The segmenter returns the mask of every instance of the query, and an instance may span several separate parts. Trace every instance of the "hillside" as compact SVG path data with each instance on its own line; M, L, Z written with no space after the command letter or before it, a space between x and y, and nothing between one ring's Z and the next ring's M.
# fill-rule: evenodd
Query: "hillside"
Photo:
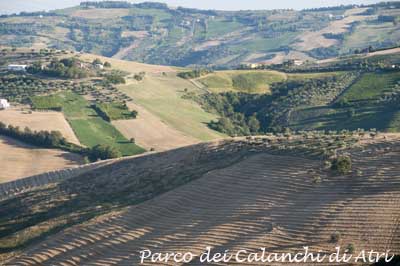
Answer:
M400 156L398 139L387 140L383 137L363 137L363 142L357 142L357 135L337 136L314 135L310 133L306 138L294 135L292 139L268 137L222 141L198 145L162 153L120 160L85 173L41 183L29 179L21 183L20 189L0 201L2 211L1 234L0 243L3 254L10 258L4 265L127 265L138 264L138 252L148 248L156 252L193 252L196 256L208 246L215 252L228 249L232 252L245 248L250 252L256 252L263 246L270 252L294 252L306 245L313 251L323 250L330 252L338 245L345 247L352 243L356 252L362 249L384 250L389 249L396 253L400 252L399 203L398 161ZM321 165L320 154L324 147L348 154L354 163L352 173L341 175L334 174ZM331 237L336 234L341 235L336 242L332 242ZM29 208L30 204L36 204L34 209ZM155 265L147 261L144 265ZM174 265L171 261L164 265Z
M393 2L361 6L354 5L298 11L290 10L243 11L233 12L210 10L200 10L180 7L172 8L160 3L145 3L133 4L126 2L92 2L85 2L78 6L46 13L41 12L33 13L24 12L19 15L0 16L0 46L32 47L37 49L49 47L59 49L65 49L97 54L115 58L161 65L233 67L245 63L281 63L288 59L298 59L304 62L350 54L357 52L363 52L371 46L375 48L398 46L400 39L398 20L400 14L398 2Z

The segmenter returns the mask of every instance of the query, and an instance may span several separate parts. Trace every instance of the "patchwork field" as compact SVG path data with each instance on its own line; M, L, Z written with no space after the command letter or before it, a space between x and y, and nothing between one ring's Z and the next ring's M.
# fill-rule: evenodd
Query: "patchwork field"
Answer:
M330 23L327 27L319 31L313 32L307 32L300 36L300 42L293 45L293 47L302 51L308 51L316 48L323 47L328 47L339 44L338 40L332 39L328 39L323 35L327 33L337 34L347 32L351 24L356 21L362 21L368 18L368 16L362 16L358 15L367 9L363 8L360 8L358 9L353 9L349 10L343 15L346 17L340 20L335 20Z
M58 150L48 149L41 149L21 143L10 138L0 136L0 160L1 164L0 183L7 182L17 179L50 171L73 167L79 165L83 162L82 158L78 155Z
M32 130L41 131L39 130L56 131L60 131L65 138L70 142L79 145L80 143L75 134L66 120L63 114L59 112L46 111L44 112L27 111L23 109L19 108L15 108L11 109L5 110L0 111L0 121L8 125L19 126L23 130L26 126Z
M114 147L120 151L123 156L138 154L143 152L145 150L131 142L126 138L116 129L112 125L101 118L92 107L90 109L90 103L81 96L71 92L66 92L64 93L60 93L56 95L42 97L42 99L46 97L50 97L52 101L61 105L63 109L63 112L81 144L90 147L100 144L105 144Z
M257 142L250 146L244 141L205 144L166 153L125 160L96 170L85 175L85 183L79 176L52 184L49 190L36 188L34 197L38 210L47 210L45 203L81 190L87 190L85 196L74 194L74 200L80 205L70 207L72 211L78 212L90 207L84 204L96 204L101 214L102 202L113 202L112 195L124 198L126 204L136 198L145 199L151 191L162 192L162 186L154 187L154 180L162 181L165 186L173 186L184 177L194 178L191 182L136 205L109 212L83 224L78 224L22 250L15 258L8 261L4 265L110 265L139 265L139 251L149 248L153 252L191 252L195 254L194 261L190 264L198 265L198 257L209 245L214 253L229 249L230 254L242 249L252 252L260 252L260 247L266 248L267 252L299 252L307 245L312 252L324 251L333 253L336 246L347 247L352 244L355 254L363 249L385 252L388 248L395 253L400 252L399 208L400 204L400 183L398 179L400 152L398 141L390 142L380 140L366 146L349 150L353 163L354 173L342 176L333 175L321 170L321 161L293 151L272 151L265 143ZM132 177L128 177L127 173L137 173L134 179L136 183L144 182L147 192L128 194L122 192L121 184L130 185L134 188ZM28 191L1 203L7 211L25 202L30 195ZM103 186L104 181L110 181L107 171L112 171L113 177L110 186ZM168 261L162 265L186 265ZM6 221L17 214L7 212ZM239 263L221 263L217 265L244 265ZM142 172L150 165L154 166L152 171ZM27 212L28 217L35 217L35 212ZM332 235L339 235L337 241L332 241ZM56 214L49 211L48 220ZM143 265L155 265L147 260ZM332 265L329 261L317 265ZM315 176L321 179L315 183ZM11 226L6 224L4 231ZM87 186L89 180L92 186Z
M239 91L253 93L269 93L270 91L269 85L273 83L282 81L286 80L286 74L274 71L256 71L240 70L238 71L219 71L212 73L200 78L196 79L196 81L201 83L205 86L212 92L235 91Z
M357 27L354 33L344 40L344 44L342 49L343 53L349 49L352 49L360 47L368 47L369 45L374 46L382 42L397 43L400 36L400 32L399 27L390 23L375 24L371 22L372 23L364 23Z
M177 77L175 72L163 75L157 74L148 74L141 83L133 81L126 85L119 86L119 89L134 99L134 103L141 106L151 113L156 116L164 123L170 127L179 131L185 135L200 140L209 140L218 138L224 136L208 128L207 123L218 118L214 115L206 112L194 101L183 99L182 97L186 90L203 93L190 82L186 80Z

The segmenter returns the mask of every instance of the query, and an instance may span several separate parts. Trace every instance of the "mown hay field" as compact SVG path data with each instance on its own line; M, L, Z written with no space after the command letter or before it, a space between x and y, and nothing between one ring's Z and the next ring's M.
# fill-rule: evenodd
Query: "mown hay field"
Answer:
M74 132L66 120L64 116L61 112L45 111L46 112L27 111L23 109L18 108L14 108L6 110L0 110L0 121L8 125L19 126L23 130L26 126L32 130L40 131L41 130L54 131L52 130L60 131L63 136L70 142L79 145L80 143Z
M133 99L134 103L143 107L170 127L179 131L186 135L199 140L208 140L221 138L223 135L208 128L207 123L218 118L217 116L206 112L194 101L181 98L185 93L185 89L189 92L204 93L187 80L182 79L176 76L176 73L163 74L147 74L142 82L131 82L125 85L119 86L119 89L125 93Z

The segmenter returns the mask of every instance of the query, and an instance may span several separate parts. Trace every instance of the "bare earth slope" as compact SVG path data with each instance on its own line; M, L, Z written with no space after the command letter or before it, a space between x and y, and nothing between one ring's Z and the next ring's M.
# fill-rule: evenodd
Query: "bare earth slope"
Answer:
M205 147L204 144L174 151L125 160L58 185L53 192L45 190L52 197L56 194L65 195L79 189L83 195L71 196L86 199L96 194L104 194L107 199L117 190L119 195L125 195L127 200L136 195L147 195L153 186L142 186L141 190L134 189L130 182L135 180L136 185L143 178L152 184L172 184L177 176L185 177L201 174L194 181L137 205L124 208L96 218L86 223L74 226L24 250L21 255L5 264L7 265L139 265L138 251L149 248L154 252L192 252L198 256L208 246L212 247L214 252L223 252L226 248L234 252L241 249L257 252L264 246L268 252L293 252L302 250L303 246L309 246L315 253L319 250L333 252L336 245L345 247L352 242L357 252L362 249L400 252L400 192L399 166L400 154L399 143L377 143L351 151L355 169L362 171L361 175L335 176L320 170L320 161L289 153L283 153L257 147L249 148L241 142ZM338 244L330 243L330 236L338 231L342 235ZM4 207L27 196L22 194L18 198L0 203ZM314 183L312 176L318 172L323 182ZM37 191L34 200L40 199L42 191ZM231 262L214 265L234 265ZM148 262L143 265L161 265ZM172 261L163 265L175 265ZM108 188L103 186L104 181L108 184ZM189 265L197 265L195 260Z

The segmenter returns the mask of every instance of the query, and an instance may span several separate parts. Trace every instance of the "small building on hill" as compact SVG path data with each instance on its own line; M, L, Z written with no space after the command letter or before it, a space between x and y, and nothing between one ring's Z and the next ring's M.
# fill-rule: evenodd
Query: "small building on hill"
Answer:
M24 72L26 71L27 65L9 64L7 69L10 71L17 71L22 72L20 71Z
M5 99L0 99L0 110L6 109L10 107L10 106L9 102Z
M294 58L293 63L295 66L300 66L304 64L305 63L301 60L299 59L295 59Z
M104 65L102 64L96 64L93 66L97 69L98 69L102 70L104 67Z

